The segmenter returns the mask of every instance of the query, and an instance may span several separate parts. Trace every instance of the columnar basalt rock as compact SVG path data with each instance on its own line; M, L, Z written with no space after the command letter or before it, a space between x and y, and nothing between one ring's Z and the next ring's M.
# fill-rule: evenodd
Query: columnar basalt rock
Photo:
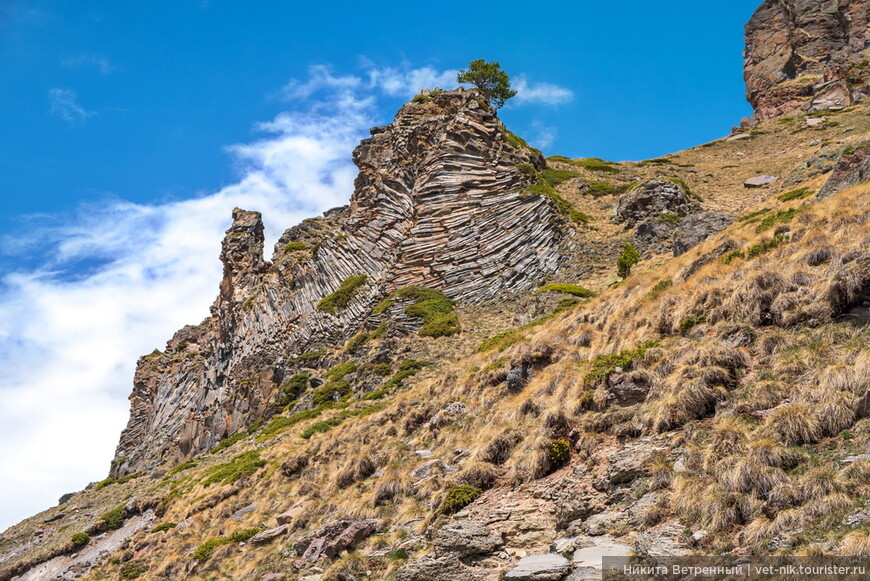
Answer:
M263 260L263 225L259 213L236 209L221 252L224 274L210 317L197 327L184 327L168 344L166 350L140 358L131 399L131 417L118 446L111 474L116 476L177 462L209 449L220 439L271 413L279 385L293 370L293 361L300 353L335 344L355 334L375 304L397 288L418 285L436 288L460 303L477 303L532 287L545 276L557 271L565 256L565 231L569 228L547 197L526 194L531 177L517 169L518 163L541 169L546 163L538 151L517 144L498 119L493 109L474 91L430 92L403 107L391 125L379 128L354 151L353 158L360 170L350 204L287 230L277 242L271 262ZM354 277L360 281L346 303L335 309L318 309L319 302Z
M747 98L761 119L771 118L799 109L818 111L847 107L870 96L867 67L870 47L870 32L867 27L870 16L870 1L862 0L765 0L746 26L745 75Z

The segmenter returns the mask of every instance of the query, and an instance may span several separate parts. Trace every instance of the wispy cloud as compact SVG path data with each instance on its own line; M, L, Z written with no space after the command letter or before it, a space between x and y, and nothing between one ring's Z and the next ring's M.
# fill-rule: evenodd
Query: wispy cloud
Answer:
M557 128L550 126L546 126L538 122L533 122L532 125L533 134L529 141L535 147L539 149L547 149L551 147L555 141L557 134Z
M524 75L519 75L512 84L512 88L518 92L515 98L516 105L529 104L538 104L555 105L567 103L573 100L574 94L570 89L549 83L530 83Z
M108 75L117 70L117 67L106 58L97 54L83 54L76 57L65 59L62 65L72 68L79 68L81 67L94 68L99 71L101 75Z
M393 97L410 98L425 88L432 89L436 88L449 89L455 88L458 84L456 80L458 69L439 69L429 66L415 68L405 65L399 67L381 66L363 58L360 73L337 74L332 66L323 64L311 66L307 80L293 80L282 88L282 96L287 100L307 99L317 94L342 92L360 94L381 94ZM518 75L511 85L518 93L510 105L517 106L534 104L557 105L569 102L573 99L574 95L570 89L550 83L530 83L524 75Z
M5 252L45 249L45 258L40 268L6 275L0 281L0 400L0 465L17 467L0 478L0 529L52 505L63 492L81 489L87 482L105 477L120 431L126 422L135 361L139 355L161 347L180 326L202 320L216 295L222 269L218 257L223 232L229 225L233 206L263 212L270 247L283 229L349 200L357 170L350 160L352 149L376 122L368 102L344 97L312 110L284 113L257 127L263 137L254 142L229 148L235 157L240 176L237 183L199 198L162 204L136 204L117 199L106 199L81 207L77 214L27 224L29 233L16 232L0 242ZM79 267L83 262L94 265L84 274Z
M69 89L54 88L49 90L48 94L50 107L50 113L64 120L72 125L83 122L97 113L85 110L79 103L76 91Z

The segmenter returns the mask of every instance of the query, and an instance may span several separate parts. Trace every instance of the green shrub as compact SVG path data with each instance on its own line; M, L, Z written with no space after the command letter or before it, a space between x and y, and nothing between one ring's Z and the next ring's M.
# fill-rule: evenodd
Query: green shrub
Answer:
M615 194L620 192L623 188L618 187L606 181L595 181L589 183L587 188L582 192L591 195L595 197Z
M570 443L563 439L558 439L550 442L547 449L547 456L550 468L552 470L558 469L567 464L567 463L570 458Z
M405 360L400 365L397 373L388 381L384 384L383 389L388 390L401 386L405 379L417 374L427 363L415 360Z
M478 488L466 485L461 485L449 489L445 498L438 512L445 515L451 515L457 513L482 495L482 491Z
M257 527L235 532L229 536L230 541L238 543L247 541L248 540L263 530L264 529Z
M372 314L376 315L381 314L387 311L395 302L389 299L384 299L375 306L372 310Z
M83 532L79 532L72 535L71 540L72 543L75 548L79 548L83 547L89 543L90 539L90 534Z
M787 241L788 237L783 234L774 236L773 238L755 244L749 247L746 252L746 258L754 258L772 250L776 248Z
M573 206L553 189L550 185L544 182L539 182L529 186L524 190L522 195L530 195L545 196L550 199L560 214L566 216L579 225L584 225L594 220L592 217L573 208Z
M423 325L419 332L419 336L434 337L450 336L462 331L457 315L453 312L455 303L438 290L420 286L413 286L400 289L393 293L392 297L414 301L405 310L406 315L423 320Z
M526 162L522 162L515 165L516 169L522 174L530 178L534 178L536 176L537 172L535 168L531 163Z
M284 416L275 417L264 429L262 433L258 436L257 441L259 443L264 441L293 425L300 422L317 417L326 409L328 409L329 405L324 405L319 407L298 412L288 417Z
M610 173L618 173L619 169L599 158L586 158L582 159L570 160L566 163L595 172Z
M553 283L545 285L539 288L537 292L557 292L569 294L576 296L576 297L587 298L596 296L596 293L578 285L572 284Z
M168 472L167 476L171 476L176 474L182 471L190 469L197 466L198 462L193 460L190 460L178 465L173 468Z
M237 442L247 437L247 432L241 431L223 439L215 446L210 450L210 454L215 454L225 449L230 447Z
M304 430L300 436L304 439L310 439L314 434L325 432L341 424L345 419L340 417L335 417L315 423Z
M291 402L297 400L302 393L307 389L310 377L304 373L297 373L292 376L283 383L280 388L278 405L282 407L286 406Z
M292 362L304 362L315 361L321 358L327 354L328 350L326 349L322 349L314 351L305 352L295 358Z
M286 244L282 249L286 252L292 252L306 250L309 248L305 243L296 241L297 242L291 242Z
M152 533L162 532L167 531L176 527L178 523L172 522L165 522L160 524L153 527L150 531Z
M133 561L135 562L126 563L119 571L121 579L136 579L149 570L143 563Z
M229 462L212 467L208 470L206 478L203 482L204 487L215 483L231 484L244 477L253 474L262 467L266 465L266 461L260 459L258 450L252 450L236 456Z
M345 346L345 350L351 354L355 354L364 344L370 340L371 336L368 332L360 332L350 339Z
M729 264L735 260L740 259L744 259L745 255L744 251L740 250L736 250L729 252L720 257L719 261L723 264Z
M671 279L665 279L657 282L652 288L646 296L650 299L655 299L659 297L662 293L673 286L673 283Z
M684 333L696 326L706 321L704 316L687 316L680 321L678 325L679 330Z
M331 380L339 380L344 379L345 376L356 371L357 367L356 363L352 360L349 360L335 366L326 372L325 376Z
M401 561L408 560L409 556L408 552L404 549L396 549L398 550L391 551L386 554L386 558L391 561Z
M110 530L115 530L120 529L123 525L127 515L125 505L121 504L100 516L101 525Z
M750 223L759 221L762 218L759 218L770 211L770 209L765 208L763 209L757 210L744 215L738 218L738 222L743 223Z
M364 395L362 399L369 401L381 399L387 395L388 391L382 388L377 390L374 390Z
M625 350L615 354L609 355L598 355L591 360L591 366L584 380L584 386L589 387L594 387L604 382L618 368L628 370L635 361L643 358L647 351L651 348L658 346L659 341L649 341L632 350Z
M351 384L343 380L334 380L326 383L313 392L313 403L317 406L328 403L338 401L347 396L352 392L352 388Z
M678 215L670 213L665 212L658 214L658 221L670 224L678 224L682 221L682 217Z
M419 94L414 97L413 96L412 102L420 104L424 104L432 102L432 98L429 95Z
M640 254L637 248L632 243L626 243L620 256L617 260L617 271L619 276L624 279L630 275L632 267L640 261Z
M810 188L803 187L793 190L789 191L779 195L778 198L781 202L786 202L794 200L806 198L814 193Z
M761 221L756 228L756 233L760 233L778 224L791 221L794 217L803 212L808 208L801 207L785 210L778 211L772 215L768 216Z
M374 375L384 376L389 375L392 370L392 366L387 363L380 363L372 365L370 370Z
M321 311L334 315L336 314L336 309L343 309L352 301L358 289L367 282L368 276L364 274L347 277L341 284L337 290L324 298L317 304L317 309Z
M220 537L222 538L210 539L203 543L195 550L191 556L192 559L203 562L209 559L217 548L223 545L228 544L231 542L227 537Z
M541 174L542 179L551 187L555 187L560 184L571 179L582 176L581 174L575 171L551 168L547 168L542 171Z

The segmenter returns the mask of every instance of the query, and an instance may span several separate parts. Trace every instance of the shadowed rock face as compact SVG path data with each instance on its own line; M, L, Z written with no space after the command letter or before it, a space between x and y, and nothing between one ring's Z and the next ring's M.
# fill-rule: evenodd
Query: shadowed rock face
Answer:
M140 358L134 380L130 419L117 448L111 474L117 476L183 460L208 449L224 437L271 413L280 383L295 370L292 363L298 354L334 344L356 333L374 305L395 289L418 284L439 289L451 298L464 303L483 302L511 292L532 288L543 276L557 271L564 256L564 224L549 198L522 194L530 179L515 166L521 162L540 168L546 163L537 151L511 145L495 112L472 91L433 94L403 107L391 125L377 129L355 149L353 158L360 170L349 207L339 208L287 230L280 239L270 262L263 260L263 226L259 213L236 209L221 252L224 274L210 317L198 326L187 326L176 333L165 350ZM319 301L337 290L345 279L362 275L366 277L347 303L329 313L316 309Z
M866 66L870 41L868 26L870 7L868 0L767 0L757 10L747 25L744 75L747 87L746 96L760 118L770 118L802 108L812 111L835 109L849 106L870 96Z

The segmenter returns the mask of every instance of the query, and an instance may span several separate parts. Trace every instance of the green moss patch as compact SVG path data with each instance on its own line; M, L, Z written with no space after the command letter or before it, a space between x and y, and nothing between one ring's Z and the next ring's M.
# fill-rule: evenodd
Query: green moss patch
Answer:
M345 279L336 291L327 296L320 301L317 306L318 310L334 315L338 309L346 308L355 296L359 288L365 284L368 278L368 275L360 274L362 275L351 276Z
M548 284L539 288L537 292L559 292L573 295L577 297L586 298L596 296L596 293L578 285L572 284L552 283L554 284Z
M236 456L229 462L211 467L207 472L206 478L203 482L204 487L216 483L231 484L244 477L253 474L262 467L266 465L266 461L261 459L257 450L252 450Z

